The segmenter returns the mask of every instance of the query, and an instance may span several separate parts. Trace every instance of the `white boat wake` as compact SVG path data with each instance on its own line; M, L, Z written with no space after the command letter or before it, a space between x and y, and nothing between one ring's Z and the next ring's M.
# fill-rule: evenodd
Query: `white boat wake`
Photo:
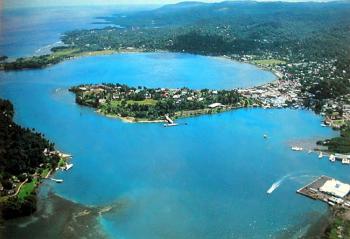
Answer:
M295 180L298 179L305 177L314 177L314 175L307 174L304 172L297 172L299 173L294 173L288 174L284 176L277 181L273 183L269 189L267 190L267 194L270 194L276 190L287 178Z
M270 194L276 189L280 186L281 182L282 181L278 181L274 183L273 183L271 187L267 190L267 193Z
M271 194L274 191L281 185L284 180L291 176L292 176L292 174L288 174L284 176L277 181L273 183L269 189L267 190L267 194Z

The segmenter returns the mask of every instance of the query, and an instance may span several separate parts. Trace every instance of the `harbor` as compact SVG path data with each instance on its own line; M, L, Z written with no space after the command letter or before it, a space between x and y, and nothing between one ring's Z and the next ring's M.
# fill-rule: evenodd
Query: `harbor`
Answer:
M342 182L333 178L323 175L322 175L310 183L296 191L297 193L315 200L319 200L326 203L331 206L338 206L346 208L350 208L350 198L349 194L350 190L350 185Z
M317 149L314 150L310 149L309 148L308 153L313 153L313 152L318 154L318 159L322 159L322 158L326 157L330 160L329 161L333 163L337 161L341 162L344 165L350 165L350 154L346 154L334 153L324 152ZM304 150L304 148L299 146L292 146L291 149L293 151L298 151L300 152Z

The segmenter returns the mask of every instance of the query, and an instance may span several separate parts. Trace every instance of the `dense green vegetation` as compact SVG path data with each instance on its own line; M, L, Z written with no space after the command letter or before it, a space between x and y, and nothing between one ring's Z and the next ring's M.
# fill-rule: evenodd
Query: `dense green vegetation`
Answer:
M3 64L3 69L6 70L17 70L30 68L34 69L37 68L41 68L47 66L51 64L56 64L70 57L74 57L76 53L77 54L81 52L79 49L73 48L75 49L65 48L58 48L58 50L54 50L52 54L44 55L40 56L36 56L25 58L19 58L14 61Z
M317 143L328 147L328 150L331 152L344 153L350 153L350 123L346 124L348 125L343 126L339 137L337 137L323 141L320 141Z
M36 186L40 177L36 175L39 168L43 167L48 168L55 168L59 159L57 155L46 156L42 153L45 149L54 150L54 145L44 138L41 134L22 127L13 122L14 111L13 106L9 101L0 99L0 186L1 190L0 200L2 216L6 219L24 215L28 215L35 210L36 206L35 191ZM20 190L18 196L13 196L20 184L26 180L27 181Z
M348 211L341 208L334 208L336 209L332 209L332 213L329 224L328 225L321 238L328 239L349 238L350 238L350 223Z
M0 56L0 62L5 60L9 58L6 56Z

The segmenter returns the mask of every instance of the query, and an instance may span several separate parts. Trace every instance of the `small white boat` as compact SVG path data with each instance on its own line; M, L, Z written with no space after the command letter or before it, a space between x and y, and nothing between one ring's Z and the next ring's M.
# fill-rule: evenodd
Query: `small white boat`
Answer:
M323 153L321 152L320 151L318 158L321 159L323 157Z
M280 183L276 183L272 184L272 186L267 190L267 194L271 194L275 189L279 187Z
M51 180L57 183L62 183L63 181L64 180L60 179L51 178Z
M268 137L265 133L263 136L266 140Z
M174 122L168 115L165 115L165 118L168 123L164 124L164 127L168 127L177 126L180 124Z
M170 123L168 124L164 124L164 127L170 127L176 126L180 125L177 123Z
M302 147L294 146L292 148L293 151L301 151L304 149Z
M71 164L66 164L65 170L68 170L70 169L75 165Z
M60 151L59 156L65 159L67 158L71 158L72 156L73 155L62 153Z
M329 157L329 159L331 162L335 162L336 158L335 159L335 155L331 154Z
M350 164L350 160L345 158L342 159L342 164Z

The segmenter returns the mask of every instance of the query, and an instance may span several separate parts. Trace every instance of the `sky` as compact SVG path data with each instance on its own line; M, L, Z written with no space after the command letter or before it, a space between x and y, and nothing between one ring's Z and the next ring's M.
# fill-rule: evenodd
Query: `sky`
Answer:
M26 7L45 6L56 6L91 5L125 5L136 4L134 5L154 4L158 5L172 3L181 2L178 0L0 0L0 4L4 8ZM203 2L220 2L215 0L203 0Z
M159 5L173 3L181 2L181 0L0 0L0 9L5 8L29 7L53 6L63 6L86 5L127 5L134 4L138 5L151 4ZM199 0L202 2L219 2L224 0ZM303 1L301 0L286 0L291 2L298 1ZM259 0L262 1L275 1L273 0ZM322 0L314 0L317 1L324 1ZM307 1L309 0L302 0Z

